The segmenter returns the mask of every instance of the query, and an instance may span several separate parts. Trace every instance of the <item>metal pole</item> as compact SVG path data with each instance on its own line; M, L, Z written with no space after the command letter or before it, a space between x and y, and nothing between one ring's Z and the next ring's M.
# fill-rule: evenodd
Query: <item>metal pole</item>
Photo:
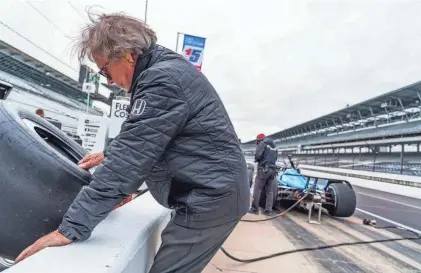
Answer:
M375 145L373 148L374 155L373 162L373 172L375 172L376 158L377 151L377 147Z
M339 168L340 154L340 148L338 148L338 153L337 164L337 168Z
M403 170L404 154L404 146L402 143L401 147L400 162L401 165L400 168L401 166L400 170L400 174L403 174Z
M147 23L147 19L148 5L148 0L146 0L145 3L145 9L144 22Z
M87 99L86 113L88 113L90 100L90 92L88 92Z
M178 52L179 42L179 38L180 32L177 32L176 47L175 51L176 51L177 54Z

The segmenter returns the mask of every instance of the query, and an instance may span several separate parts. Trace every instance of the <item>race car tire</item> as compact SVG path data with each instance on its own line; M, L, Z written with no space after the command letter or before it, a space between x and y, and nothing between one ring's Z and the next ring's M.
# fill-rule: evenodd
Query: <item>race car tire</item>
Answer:
M44 119L5 102L0 102L0 253L0 257L14 260L20 252L39 238L57 228L68 208L79 192L82 187L89 184L91 177L89 172L78 167L77 162L87 154L82 147L53 125Z
M353 189L348 185L344 183L333 183L328 186L327 191L331 193L335 201L333 205L327 206L326 208L331 216L340 217L349 217L353 215L355 211L356 207L356 195Z

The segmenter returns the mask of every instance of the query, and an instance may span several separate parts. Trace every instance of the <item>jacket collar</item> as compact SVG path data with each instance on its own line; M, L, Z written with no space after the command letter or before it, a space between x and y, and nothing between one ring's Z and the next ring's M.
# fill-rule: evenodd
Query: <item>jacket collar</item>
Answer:
M132 81L132 85L134 84L137 78L140 74L143 71L151 66L151 61L155 46L153 45L148 49L143 53L143 54L138 57L136 63Z
M156 44L153 44L142 54L138 57L136 63L131 85L132 87L134 86L137 79L142 72L152 66L159 58L164 49L165 48L161 46Z
M132 81L130 91L130 106L126 110L130 113L132 103L133 103L134 90L133 90L136 85L136 82L140 74L144 71L150 67L157 61L161 54L156 54L157 51L162 51L163 49L164 48L156 44L153 44L142 54L137 58L134 73L132 79Z

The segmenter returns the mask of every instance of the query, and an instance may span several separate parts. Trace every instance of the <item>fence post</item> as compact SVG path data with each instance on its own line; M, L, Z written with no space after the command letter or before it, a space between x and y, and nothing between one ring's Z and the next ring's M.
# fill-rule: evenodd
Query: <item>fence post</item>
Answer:
M373 148L374 157L373 160L373 172L375 172L376 158L377 151L377 147L375 145Z
M401 147L400 162L400 174L403 174L403 170L404 156L404 144L402 144Z

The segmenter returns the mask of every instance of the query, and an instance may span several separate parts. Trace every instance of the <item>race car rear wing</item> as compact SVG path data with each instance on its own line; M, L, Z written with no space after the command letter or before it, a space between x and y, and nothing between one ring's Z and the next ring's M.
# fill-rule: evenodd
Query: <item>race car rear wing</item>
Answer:
M10 93L13 87L12 85L6 82L0 81L0 100L6 100L7 97Z

